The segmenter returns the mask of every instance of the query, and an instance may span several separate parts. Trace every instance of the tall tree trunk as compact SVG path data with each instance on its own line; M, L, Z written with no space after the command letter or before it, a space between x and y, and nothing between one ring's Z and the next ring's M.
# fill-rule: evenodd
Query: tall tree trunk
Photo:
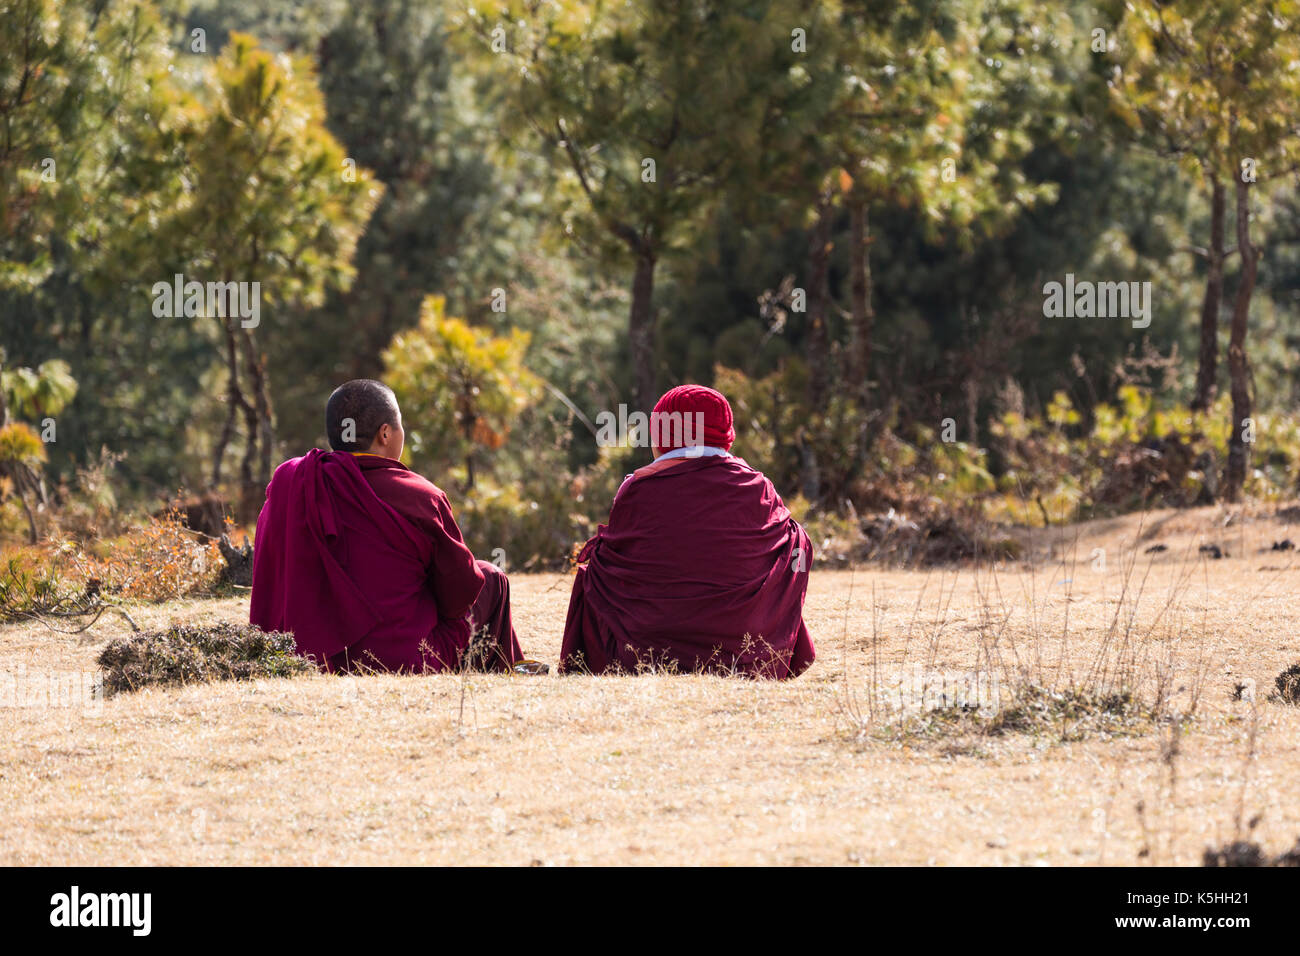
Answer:
M212 467L209 485L214 492L221 482L224 458L228 446L233 437L236 418L240 410L248 407L239 383L236 334L234 327L235 318L228 318L222 321L226 339L225 357L228 375L227 401L228 405L227 416L212 453Z
M457 415L466 450L465 455L466 479L462 491L467 492L474 490L476 480L474 461L474 438L476 417L473 406L473 395L468 392L462 392L458 402L459 408Z
M28 526L28 539L30 544L35 545L39 542L38 531L33 508L28 498L29 485L35 485L36 479L30 468L20 461L0 462L0 477L6 477L11 481L13 494L19 502L25 514Z
M18 491L16 495L22 506L28 524L29 544L34 545L38 544L39 540L38 533L33 510L27 499L25 491Z
M634 371L635 401L639 410L649 413L658 399L655 368L654 325L652 303L656 259L653 251L643 246L637 251L629 318L629 338L631 355Z
M871 242L869 230L867 197L855 189L849 196L850 213L851 343L848 385L857 402L856 434L853 442L852 457L854 472L860 474L866 469L871 441L869 430L870 378L874 316L872 301L873 286L869 250Z
M979 444L978 412L980 395L980 386L978 376L981 370L972 368L964 384L967 418L966 427L968 440L973 448L977 448Z
M874 317L872 302L872 278L869 257L870 238L866 197L854 192L849 196L851 234L850 243L852 350L849 366L850 383L865 407L868 391Z
M826 411L830 375L829 340L826 318L829 296L829 262L832 249L832 231L833 207L830 192L825 192L819 197L816 219L809 236L808 257L808 287L806 291L807 325L806 353L808 368L808 402L813 415Z
M1233 308L1228 355L1232 404L1232 422L1225 482L1225 498L1233 502L1239 500L1249 465L1250 455L1245 433L1246 423L1252 416L1252 399L1249 366L1246 350L1246 342L1249 308L1256 279L1258 253L1251 241L1249 219L1250 183L1244 182L1239 175L1236 182L1236 232L1238 249L1241 259L1241 270Z
M829 342L826 315L829 296L829 263L832 245L833 204L831 190L825 189L818 197L816 220L810 232L808 249L807 328L806 354L808 369L807 400L810 420L819 418L826 413L830 371ZM816 453L806 436L806 427L802 427L797 437L800 453L800 483L802 496L813 503L821 497L820 471Z
M257 351L252 329L240 328L240 337L253 400L245 409L248 439L241 468L242 489L240 507L240 515L242 523L253 523L260 508L265 488L270 479L273 433L273 427L268 378L263 360Z
M249 513L255 510L253 491L255 484L253 474L253 463L257 455L258 443L257 413L253 405L249 403L244 406L246 441L244 452L240 464L240 490L238 506L238 516L241 524L251 524L256 515Z
M1212 172L1209 177L1211 188L1211 219L1210 242L1207 257L1208 271L1201 313L1199 358L1195 394L1191 408L1197 411L1206 411L1215 399L1217 371L1217 335L1223 288L1223 273L1225 254L1226 191L1222 179Z
M242 335L245 360L249 370L253 402L256 414L257 448L256 469L253 476L262 485L270 481L273 450L274 424L270 394L269 375L266 369L265 357L257 351L253 329L242 329Z

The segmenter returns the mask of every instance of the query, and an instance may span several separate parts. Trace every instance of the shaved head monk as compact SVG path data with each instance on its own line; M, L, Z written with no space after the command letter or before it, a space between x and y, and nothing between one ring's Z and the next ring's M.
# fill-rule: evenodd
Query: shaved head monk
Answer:
M659 400L649 421L655 461L629 476L616 494L609 517L581 553L567 617L560 666L563 672L635 671L648 667L777 678L794 678L812 664L815 648L801 616L813 553L809 537L790 514L768 478L728 451L735 437L732 411L724 395L704 386L686 385L671 390Z
M276 468L256 528L250 621L261 629L293 632L299 654L312 658L326 671L359 669L419 672L459 668L536 670L535 662L524 661L512 624L507 577L494 564L476 559L464 543L444 492L399 462L405 439L400 410L392 390L375 380L351 380L333 391L326 404L326 430L332 451L313 450Z

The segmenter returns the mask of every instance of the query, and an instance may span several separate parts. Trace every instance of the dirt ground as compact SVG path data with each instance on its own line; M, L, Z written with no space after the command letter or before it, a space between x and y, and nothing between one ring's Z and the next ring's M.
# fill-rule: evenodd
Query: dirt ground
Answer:
M313 677L144 690L87 706L0 706L0 864L974 864L979 865L1199 863L1204 847L1232 839L1239 818L1270 854L1288 849L1300 835L1300 707L1268 699L1276 674L1300 658L1296 552L1271 546L1300 532L1300 525L1206 508L1098 523L1033 536L1034 563L928 571L814 571L805 613L820 653L810 672L786 684L672 674L609 678L547 676ZM974 672L1006 694L1026 681L1058 688L1097 686L1108 675L1126 674L1144 698L1162 694L1172 712L1195 714L1180 733L1156 724L1126 734L898 732L897 704L915 703L920 682L960 682ZM29 680L94 670L95 654L127 625L106 615L85 635L58 634L38 623L0 628L0 672ZM515 620L528 654L555 663L571 581L565 574L514 577ZM246 599L182 602L132 609L142 626L159 626L171 619L247 619ZM1216 560L1198 548L1216 544L1227 556Z

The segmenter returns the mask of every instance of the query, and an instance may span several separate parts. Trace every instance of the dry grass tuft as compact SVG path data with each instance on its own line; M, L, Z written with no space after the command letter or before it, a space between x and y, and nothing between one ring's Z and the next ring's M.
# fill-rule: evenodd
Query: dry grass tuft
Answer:
M153 685L164 686L230 680L251 680L270 677L286 677L315 672L315 666L296 656L293 635L279 632L266 633L253 626L224 622L206 625L178 623L166 629L112 640L96 659L105 672L105 690L109 695Z

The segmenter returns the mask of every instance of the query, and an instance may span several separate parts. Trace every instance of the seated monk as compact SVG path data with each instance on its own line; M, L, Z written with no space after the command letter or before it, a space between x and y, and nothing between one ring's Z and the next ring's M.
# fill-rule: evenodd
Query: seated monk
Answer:
M582 549L565 627L560 668L566 672L634 671L647 667L776 678L796 677L814 661L814 645L801 616L812 557L811 539L789 513L769 479L729 451L735 436L732 411L725 397L711 388L688 384L672 389L659 400L649 420L655 461L627 477L616 494L608 521Z
M327 672L358 668L419 673L470 666L479 669L537 671L541 666L524 660L512 623L507 576L490 562L476 560L464 542L443 491L399 462L404 442L402 419L393 391L375 380L355 380L338 387L326 405L326 429L332 452L316 449L280 465L273 474L256 528L250 622L262 629L293 632L299 654L312 658Z

